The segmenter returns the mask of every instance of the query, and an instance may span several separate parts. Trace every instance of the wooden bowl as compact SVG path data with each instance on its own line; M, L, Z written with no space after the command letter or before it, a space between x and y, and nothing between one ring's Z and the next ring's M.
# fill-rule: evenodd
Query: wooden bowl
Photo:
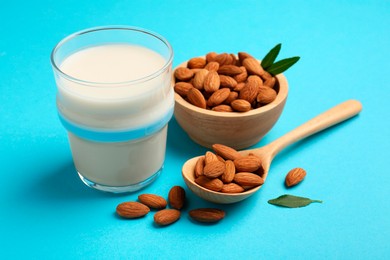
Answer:
M175 93L175 105L174 114L178 123L193 141L205 147L210 148L213 144L218 143L226 145L236 149L243 149L253 145L260 141L276 123L282 112L288 95L288 82L283 74L276 75L278 87L278 94L275 100L269 104L259 108L253 109L247 112L219 112L200 108L191 104L181 97L179 94ZM177 67L186 67L187 62L184 62ZM173 75L172 82L172 87L176 83Z

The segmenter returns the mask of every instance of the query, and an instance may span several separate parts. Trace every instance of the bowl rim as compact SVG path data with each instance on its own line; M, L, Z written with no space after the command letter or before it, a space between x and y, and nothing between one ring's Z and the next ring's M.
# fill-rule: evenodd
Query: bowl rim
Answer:
M276 99L272 102L264 106L245 112L226 112L226 113L210 110L205 109L197 107L188 102L175 92L174 94L175 98L175 103L189 110L191 110L203 115L219 117L226 118L248 117L262 113L266 112L273 109L285 101L287 97L288 93L288 83L286 77L282 73L275 76L279 83L279 91ZM180 67L185 67L188 61L184 61L173 69L173 71ZM174 87L176 81L173 73L172 75L171 86Z

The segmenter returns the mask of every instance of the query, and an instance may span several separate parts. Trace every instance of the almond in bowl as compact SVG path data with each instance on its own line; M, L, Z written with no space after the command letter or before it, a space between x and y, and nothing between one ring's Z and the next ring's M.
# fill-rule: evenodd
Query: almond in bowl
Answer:
M236 149L242 149L253 145L260 141L265 134L273 127L282 113L288 94L288 86L287 79L279 71L271 70L278 74L273 75L261 66L261 62L247 53L241 52L236 55L224 53L219 54L212 52L205 56L192 58L176 67L173 74L172 85L175 91L175 117L178 123L194 142L211 149L212 144L221 143ZM299 59L295 56L296 60L288 65L289 67Z

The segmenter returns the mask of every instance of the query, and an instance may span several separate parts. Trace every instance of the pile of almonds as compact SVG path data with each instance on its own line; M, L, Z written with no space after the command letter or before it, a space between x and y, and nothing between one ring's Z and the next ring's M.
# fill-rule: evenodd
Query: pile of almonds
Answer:
M138 196L139 202L133 201L120 203L115 210L120 217L127 219L133 219L142 217L148 214L152 208L158 211L154 214L154 222L160 226L166 226L178 221L181 215L181 210L184 206L186 198L184 189L179 186L175 186L170 189L168 196L168 202L161 196L153 194L142 194ZM223 210L212 208L199 208L189 211L189 214L192 219L201 222L207 222L209 223L216 222L224 218L225 214ZM166 208L169 201L170 208Z
M195 182L199 185L210 190L225 193L239 193L244 191L261 185L264 183L263 176L264 172L260 158L253 154L249 154L248 156L243 156L233 148L220 144L214 144L212 147L215 153L207 151L205 155L198 158L194 171Z
M189 60L186 67L180 67L175 70L174 74L176 82L174 88L175 92L192 104L198 107L215 111L226 112L245 112L269 104L277 97L278 87L277 79L261 67L260 62L247 53L243 52L238 52L238 58L233 54L224 53L218 54L214 52L209 52L205 58L200 57L196 57Z

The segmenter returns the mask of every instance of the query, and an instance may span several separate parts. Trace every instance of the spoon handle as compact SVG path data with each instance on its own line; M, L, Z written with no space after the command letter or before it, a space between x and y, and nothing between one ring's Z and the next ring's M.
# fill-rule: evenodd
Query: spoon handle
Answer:
M267 145L272 152L272 157L273 157L286 147L309 136L321 131L331 126L335 125L356 115L362 110L362 105L359 101L355 100L348 100L338 105L315 117L286 134Z

